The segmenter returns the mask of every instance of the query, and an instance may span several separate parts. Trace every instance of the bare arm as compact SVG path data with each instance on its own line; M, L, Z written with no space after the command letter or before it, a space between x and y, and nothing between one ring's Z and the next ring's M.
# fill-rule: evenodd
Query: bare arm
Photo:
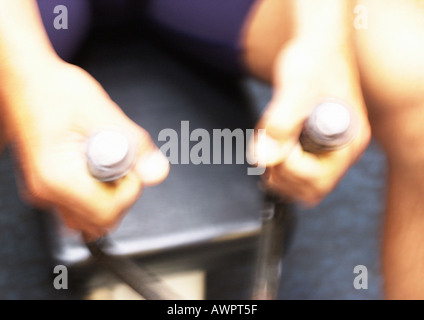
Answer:
M19 89L29 85L32 82L42 83L48 75L48 69L60 60L50 43L41 20L35 0L0 0L0 77L1 81L0 90L0 110L4 119L3 124L6 128L9 136L13 135L14 128L7 125L13 123L17 117L24 117L28 110L22 105L18 108L15 103L18 99L17 95L21 92Z
M294 0L294 35L295 41L308 42L311 46L315 46L315 50L320 51L326 51L330 54L336 53L341 55L351 63L355 64L355 53L353 27L354 18L353 16L355 1L349 0L321 0L317 1L311 0Z
M296 200L314 205L320 202L336 185L352 164L359 159L369 142L370 136L370 128L361 89L358 69L356 63L353 36L353 0L293 0L293 37L287 46L282 49L274 65L274 95L259 124L259 128L265 128L269 139L255 149L261 163L266 163L269 168L267 177L267 181L270 187ZM358 123L358 132L350 145L340 150L318 155L304 152L299 142L299 138L305 121L316 105L326 99L339 101L350 106Z
M6 89L9 82L15 81L21 81L18 79L41 71L44 66L58 58L50 43L41 20L35 0L0 0L0 77L2 78L1 95L7 94Z
M110 98L97 81L81 68L69 64L61 60L54 51L45 32L35 0L0 0L0 115L19 166L23 180L19 185L22 196L36 206L57 211L69 226L82 231L89 237L95 238L105 234L118 223L141 194L142 186L160 183L166 176L170 167L167 160L157 149L147 132L131 121ZM125 177L113 184L102 183L93 178L89 173L84 152L84 144L88 137L95 132L110 127L118 127L125 131L137 141L139 158L134 169Z
M352 39L352 26L353 24L352 15L354 7L354 2L350 0L294 0L294 29L297 37L309 37L309 40L323 41L327 44L332 44L341 43L348 44Z
M31 60L35 61L47 57L53 57L55 54L43 26L36 1L32 0L0 0L0 31L1 35L0 42L0 59L2 62L0 69L1 73L8 69L8 64L2 63L8 61L16 68L20 66L13 63L16 61L24 64L21 69L32 67Z

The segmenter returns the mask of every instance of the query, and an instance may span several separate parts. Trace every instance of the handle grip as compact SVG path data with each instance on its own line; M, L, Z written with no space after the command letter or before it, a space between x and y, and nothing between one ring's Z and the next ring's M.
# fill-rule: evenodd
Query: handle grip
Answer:
M94 134L87 140L86 155L88 168L92 176L101 181L105 182L109 182L117 180L123 177L132 169L135 164L137 156L136 149L137 151L136 145L131 137L122 130L114 129L105 129Z
M339 149L345 146L351 142L356 131L356 123L349 107L340 103L327 101L317 105L306 121L300 137L300 142L304 150L313 153L317 153Z

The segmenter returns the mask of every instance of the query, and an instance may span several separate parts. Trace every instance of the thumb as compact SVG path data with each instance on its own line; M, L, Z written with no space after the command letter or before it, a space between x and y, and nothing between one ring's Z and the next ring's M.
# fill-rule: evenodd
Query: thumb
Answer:
M122 177L125 174L127 169L131 169L140 179L143 184L148 186L157 184L163 181L167 176L169 172L169 161L155 145L150 136L145 130L135 125L133 130L123 129L126 126L120 126L115 128L104 129L93 135L89 140L87 149L91 173L104 179L102 181L111 181L114 176ZM108 180L103 177L107 175Z
M266 129L261 129L262 131L257 133L256 136L252 137L249 143L246 156L250 163L257 163L261 167L266 167L273 166L283 161L285 154L282 149L282 144L276 139L272 137L267 134Z
M163 181L169 175L170 165L168 160L158 148L155 147L145 151L140 156L137 161L135 165L135 171L138 175L142 181L144 185L149 186L157 185Z
M295 118L280 113L282 111L270 108L263 117L259 123L257 132L252 138L249 143L247 156L250 161L255 162L254 159L261 166L270 167L282 163L295 147L298 143L299 129L299 125L300 121L294 121L293 124L291 119Z

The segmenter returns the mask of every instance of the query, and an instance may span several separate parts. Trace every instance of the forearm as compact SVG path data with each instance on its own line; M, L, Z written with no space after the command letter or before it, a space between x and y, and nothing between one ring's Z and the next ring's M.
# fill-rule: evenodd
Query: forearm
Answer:
M363 113L362 101L357 100L361 96L360 82L355 53L355 48L353 18L354 8L356 1L352 0L293 0L294 24L294 40L304 48L302 52L307 55L313 55L313 63L327 65L322 76L323 82L326 79L325 72L331 72L342 79L346 75L350 75L345 80L344 90L338 95L347 100L352 100L353 108L359 108ZM354 91L356 99L349 97Z
M0 72L7 72L10 68L21 71L34 67L33 62L42 59L55 56L55 53L46 33L35 0L0 0Z
M48 75L47 68L59 60L53 48L50 43L39 14L36 2L32 0L0 0L0 111L6 127L17 116L26 112L22 106L20 106L19 101L24 91L36 84L42 84Z
M353 16L355 1L351 0L292 0L293 8L293 19L294 33L291 46L283 52L277 68L278 72L274 82L275 86L285 89L282 93L295 91L291 87L299 87L298 96L306 95L307 90L315 92L319 86L319 95L313 99L333 99L343 101L350 106L363 123L368 123L367 116L362 94L359 72L356 59L354 35ZM290 81L284 80L287 74L293 74ZM303 81L302 85L297 85L298 81ZM305 109L306 114L310 111Z
M354 5L354 0L293 0L294 12L294 27L295 37L300 38L306 38L310 41L320 43L324 46L352 46L352 16Z

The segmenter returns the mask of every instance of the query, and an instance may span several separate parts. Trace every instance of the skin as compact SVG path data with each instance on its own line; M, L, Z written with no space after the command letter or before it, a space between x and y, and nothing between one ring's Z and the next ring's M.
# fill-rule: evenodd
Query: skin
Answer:
M64 62L54 52L46 35L34 1L20 0L0 0L0 77L2 81L0 88L0 105L3 122L4 135L11 144L20 169L19 174L20 191L24 199L36 206L48 210L55 210L61 215L69 227L82 231L88 240L97 238L107 233L117 225L125 213L140 196L143 187L161 182L168 175L169 163L153 143L148 133L131 121L109 97L100 85L82 69ZM138 149L139 158L134 169L125 177L113 183L100 183L89 174L83 149L84 143L93 132L110 127L122 127L139 142ZM27 54L27 48L31 48L31 55Z
M355 1L344 9L353 11L352 5L364 5L368 14L368 28L361 30L353 30L354 15L345 14L345 24L339 21L334 29L347 31L343 39L351 39L339 46L333 44L341 39L330 30L320 36L320 28L316 27L316 33L306 31L299 37L296 19L301 8L294 6L292 1L264 0L259 2L246 26L244 41L246 64L253 74L274 84L276 93L259 125L266 128L271 125L271 134L283 147L291 143L283 153L280 147L266 152L269 157L269 186L300 201L315 204L331 191L346 170L361 154L369 139L367 113L374 137L378 140L386 153L389 164L383 251L382 255L386 299L424 299L424 214L423 185L424 167L424 132L422 128L424 115L424 0L369 0ZM303 153L292 146L299 131L299 121L304 115L303 98L313 100L323 93L332 96L336 95L350 102L361 122L362 131L356 145L338 155L328 154L321 158L310 156L310 160L302 161ZM308 50L298 51L299 65L307 64L309 68L305 73L299 72L289 53L295 48L309 46L309 54L304 54ZM268 36L270 44L259 38L262 31L268 28L279 30L278 23L281 28L288 28L280 32L281 38L275 40ZM318 9L315 13L324 24L331 23L331 15L320 15ZM321 166L330 168L322 175L312 172ZM302 93L289 99L292 90ZM318 1L323 10L328 1ZM299 6L309 1L296 1ZM271 61L260 61L263 56ZM343 81L348 87L339 87ZM261 45L260 49L255 47L256 42ZM367 110L362 109L365 101ZM277 133L280 124L281 135ZM353 58L349 53L356 53Z
M301 202L316 206L334 188L352 164L359 159L369 142L372 131L386 152L389 163L388 195L383 258L387 298L424 299L424 282L422 271L424 267L423 198L424 187L422 183L424 155L423 138L424 108L424 9L422 0L367 0L357 1L321 0L259 0L254 7L244 29L243 43L245 50L244 61L252 74L273 84L276 92L257 127L266 129L270 139L267 144L259 147L260 155L268 165L267 181L270 188ZM170 167L157 152L148 134L125 116L93 78L84 71L61 61L54 53L43 30L34 1L0 0L0 108L4 136L11 145L20 166L21 188L24 197L37 206L58 211L69 225L94 238L109 232L139 196L143 186L161 182L166 176ZM135 169L128 176L113 184L98 183L87 172L80 145L93 131L109 125L118 125L128 129L140 142L140 158ZM297 140L304 121L318 100L324 97L341 99L351 106L359 125L358 134L352 144L341 150L317 156L302 151ZM353 29L353 9L356 4L365 4L369 14L369 29L358 31ZM31 57L27 56L27 47L32 48Z
M246 50L245 60L251 72L263 79L271 81L274 87L274 95L258 125L258 129L266 129L268 139L263 144L257 143L256 156L260 163L266 163L268 167L267 182L269 187L287 196L295 201L303 202L308 206L316 205L333 189L352 164L358 160L368 145L371 135L370 126L360 84L359 72L356 65L354 39L351 24L351 14L354 2L350 1L324 0L313 2L309 0L289 1L266 0L261 2L262 8L257 9L252 21L247 27L245 43L248 48L254 47L258 39L265 38L254 28L264 28L263 24L272 16L276 20L270 22L271 28L277 30L277 25L281 15L271 13L277 10L291 22L287 32L280 32L280 47L273 39L267 54L262 53L268 47L261 42L262 50ZM343 101L350 106L359 126L358 133L350 145L340 150L317 155L305 152L301 148L298 138L303 128L303 124L317 103L324 98ZM263 63L263 57L270 57L273 62Z

